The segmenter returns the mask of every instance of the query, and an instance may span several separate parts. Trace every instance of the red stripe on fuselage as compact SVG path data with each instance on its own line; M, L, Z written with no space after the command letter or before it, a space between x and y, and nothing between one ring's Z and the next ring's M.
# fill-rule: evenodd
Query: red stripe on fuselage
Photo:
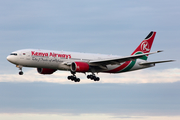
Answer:
M119 67L109 71L106 72L110 73L116 73L122 70L127 67L130 63L132 61L126 61L125 63L119 66Z

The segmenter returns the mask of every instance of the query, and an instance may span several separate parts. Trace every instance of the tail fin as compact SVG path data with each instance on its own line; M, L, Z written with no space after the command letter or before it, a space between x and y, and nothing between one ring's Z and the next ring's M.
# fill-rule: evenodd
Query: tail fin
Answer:
M157 32L151 31L149 34L141 43L135 50L131 55L140 54L145 53L149 53L151 49L151 47L153 43L156 33ZM139 59L147 60L148 55L146 56L145 56Z

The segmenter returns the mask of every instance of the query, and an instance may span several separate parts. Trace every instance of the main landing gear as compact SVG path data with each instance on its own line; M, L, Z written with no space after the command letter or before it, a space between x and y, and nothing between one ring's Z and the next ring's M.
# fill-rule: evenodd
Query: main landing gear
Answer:
M69 79L67 80L71 80L75 82L80 82L80 78L77 78L77 77L73 75L71 76L66 77Z
M75 72L71 72L72 75L67 77L67 79L75 82L80 82L80 78L77 78L75 74L77 74ZM95 81L99 81L100 79L100 78L95 76L95 74L91 74L93 75L87 75L87 78Z
M99 81L100 79L101 78L94 76L96 75L87 75L87 78L95 81Z
M67 80L71 80L75 82L80 82L80 78L78 78L75 76L75 72L70 72L74 75L66 77L69 79Z

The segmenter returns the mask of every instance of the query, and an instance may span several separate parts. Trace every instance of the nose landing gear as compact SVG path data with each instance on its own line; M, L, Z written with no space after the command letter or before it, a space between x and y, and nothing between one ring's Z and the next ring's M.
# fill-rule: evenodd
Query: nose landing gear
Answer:
M18 67L20 71L19 74L19 75L23 75L22 66L18 65L16 65L17 69Z

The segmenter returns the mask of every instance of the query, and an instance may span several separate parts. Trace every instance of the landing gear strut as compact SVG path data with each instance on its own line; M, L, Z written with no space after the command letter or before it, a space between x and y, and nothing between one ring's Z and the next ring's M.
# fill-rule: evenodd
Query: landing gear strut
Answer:
M15 66L19 68L19 71L20 69L19 75L23 75L22 66L18 65Z
M67 77L69 81L70 80L71 80L75 82L80 82L80 78L78 78L75 76L75 72L71 72L73 75Z

